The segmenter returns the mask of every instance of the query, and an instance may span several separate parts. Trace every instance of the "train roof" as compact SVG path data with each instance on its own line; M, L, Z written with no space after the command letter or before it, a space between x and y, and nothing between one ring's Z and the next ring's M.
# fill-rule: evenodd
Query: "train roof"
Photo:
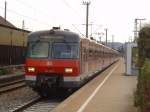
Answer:
M116 53L120 53L118 51L107 46L97 42L94 40L92 40L88 38L83 37L82 36L81 41L83 41L95 44L96 45L100 45L98 46L105 48L103 49L111 50L109 51Z
M65 38L67 42L79 42L80 40L80 39L79 35L73 32L62 30L60 30L56 29L58 30L52 29L50 30L48 30L38 31L30 33L28 37L29 37L28 40L31 41L35 40L40 37L43 36L47 36L47 38L52 39L50 38L54 38L55 35L55 39L60 39L58 38L63 37L64 40ZM48 36L51 35L53 36Z
M35 41L41 36L54 35L56 40L58 38L60 38L60 36L65 37L62 39L65 39L65 42L78 42L83 41L95 44L95 45L97 44L105 49L108 49L113 52L117 53L117 51L109 47L95 41L88 38L82 37L81 37L77 34L73 32L69 31L62 30L58 29L50 29L52 30L48 30L38 31L30 33L28 37L29 37L28 40L29 41ZM49 36L48 38L55 38L53 37Z

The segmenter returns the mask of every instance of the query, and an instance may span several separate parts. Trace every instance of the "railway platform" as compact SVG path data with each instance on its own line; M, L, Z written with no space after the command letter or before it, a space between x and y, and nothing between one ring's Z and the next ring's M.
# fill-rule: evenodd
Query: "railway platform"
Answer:
M92 80L84 86L79 90L72 95L67 99L56 107L52 112L137 112L137 108L135 107L134 106L134 91L136 90L137 76L133 75L134 76L127 76L123 73L125 73L125 67L123 59L120 59L120 60L111 66L106 70Z

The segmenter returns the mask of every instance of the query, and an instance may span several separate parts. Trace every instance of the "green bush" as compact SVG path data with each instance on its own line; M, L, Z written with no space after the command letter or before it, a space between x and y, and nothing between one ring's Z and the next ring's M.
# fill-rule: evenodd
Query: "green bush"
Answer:
M139 79L140 79L137 86L137 90L135 94L135 105L140 107L142 112L150 112L150 59L145 59L143 66L141 68L139 75Z
M150 25L148 25L144 27L140 30L139 34L138 43L138 50L139 48L138 52L139 50L138 56L139 54L139 60L138 58L139 62L139 67L142 67L143 63L145 58L149 58L150 60Z
M139 34L138 43L138 59L139 73L138 78L137 89L135 93L135 105L139 106L141 110L141 112L150 112L150 25L146 25L140 30Z

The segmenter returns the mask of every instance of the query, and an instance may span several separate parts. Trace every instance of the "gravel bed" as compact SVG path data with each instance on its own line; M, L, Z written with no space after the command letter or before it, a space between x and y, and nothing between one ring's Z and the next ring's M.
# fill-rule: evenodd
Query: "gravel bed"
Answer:
M28 87L25 87L20 89L4 94L0 95L0 112L12 112L9 110L11 110L21 104L31 100L38 96L38 94L32 90L32 89Z

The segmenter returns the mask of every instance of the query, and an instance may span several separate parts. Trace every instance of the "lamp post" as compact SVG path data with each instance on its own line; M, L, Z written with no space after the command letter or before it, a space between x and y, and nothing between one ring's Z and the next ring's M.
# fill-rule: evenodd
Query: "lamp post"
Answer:
M141 18L137 18L135 19L135 23L134 30L135 28L134 35L134 41L136 41L138 37L138 31L139 33L138 29L138 25L137 27L138 24L138 21L140 21L139 31L140 29L141 31L141 21L143 20L147 20L145 18L139 19Z

